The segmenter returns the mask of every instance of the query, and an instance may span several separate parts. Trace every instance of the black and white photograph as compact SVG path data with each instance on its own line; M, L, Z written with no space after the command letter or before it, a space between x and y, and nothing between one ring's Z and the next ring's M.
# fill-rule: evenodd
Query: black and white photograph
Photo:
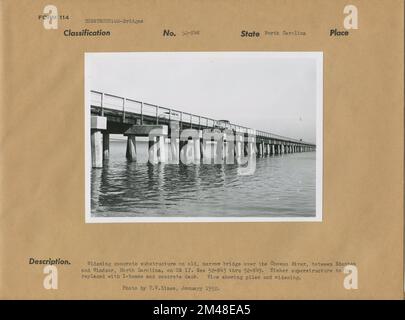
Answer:
M323 52L107 52L85 54L85 116L86 222L255 222L322 221L322 138Z

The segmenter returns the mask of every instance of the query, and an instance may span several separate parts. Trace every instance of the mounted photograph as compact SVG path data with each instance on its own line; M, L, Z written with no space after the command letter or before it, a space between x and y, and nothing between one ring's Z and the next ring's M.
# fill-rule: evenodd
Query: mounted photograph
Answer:
M257 222L322 221L322 136L323 54L319 52L108 52L85 54L85 138L85 196L86 206L85 219L87 223L142 222Z

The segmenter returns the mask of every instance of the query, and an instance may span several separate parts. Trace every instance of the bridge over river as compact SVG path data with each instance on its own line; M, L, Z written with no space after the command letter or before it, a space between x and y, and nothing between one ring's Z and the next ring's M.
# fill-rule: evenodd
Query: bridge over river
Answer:
M126 158L130 161L136 161L137 157L136 144L136 137L148 137L149 145L149 163L179 163L179 159L184 163L195 163L201 160L205 163L244 163L247 157L254 157L273 156L288 153L315 151L317 145L299 140L234 124L226 120L218 120L140 101L107 93L91 90L90 95L92 168L103 168L103 160L109 158L109 148L110 134L124 134L127 138Z

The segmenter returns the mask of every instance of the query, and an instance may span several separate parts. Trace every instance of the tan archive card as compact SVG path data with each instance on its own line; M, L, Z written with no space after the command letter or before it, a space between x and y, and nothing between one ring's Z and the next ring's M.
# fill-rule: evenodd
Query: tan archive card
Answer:
M404 299L404 2L400 0L252 0L101 1L79 0L0 0L0 142L0 297L4 299Z

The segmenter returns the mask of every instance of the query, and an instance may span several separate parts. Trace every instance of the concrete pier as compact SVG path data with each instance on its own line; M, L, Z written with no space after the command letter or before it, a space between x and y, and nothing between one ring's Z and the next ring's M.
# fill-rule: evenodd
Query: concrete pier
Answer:
M158 152L157 141L157 137L151 136L150 138L149 136L148 153L148 161L152 164L156 164L159 162L158 159Z
M202 151L201 141L202 137L202 131L198 130L186 129L181 132L180 137L180 159L183 163L187 164L196 163L201 163Z
M210 140L208 141L204 139L201 139L201 146L202 162L205 163L209 162L211 159L212 152L211 148L211 142Z
M179 143L179 139L172 137L170 140L169 145L170 143L170 151L171 156L170 163L174 164L178 164L179 162L180 156L179 152L180 148Z
M136 161L136 138L137 136L149 138L148 146L149 150L149 163L156 164L160 162L165 163L167 158L166 156L165 139L168 134L168 126L164 125L133 125L123 133L128 137L127 144L127 159L131 161Z
M248 139L248 156L251 156L256 155L256 139L254 137L250 136L246 139Z
M248 156L249 152L249 144L246 137L245 136L245 140L243 142L243 156Z
M102 132L100 131L92 131L91 134L91 148L92 154L91 152L92 166L94 168L102 168L103 166L103 151Z
M164 163L167 162L167 156L166 147L165 136L157 136L157 148L158 148L157 152L158 160L160 163Z
M194 147L193 145L194 151L194 159L195 163L199 163L203 157L202 138L202 131L200 130L198 130L198 138L197 136L193 137L193 141Z
M167 161L166 154L166 150L165 137L160 135L156 136L150 136L148 145L149 149L149 157L148 159L151 164L165 163Z
M264 155L264 141L263 143L262 141L258 143L258 155L259 157L263 157Z
M200 162L201 160L201 150L200 139L195 139L194 141L193 139L194 147L194 158L195 162Z
M103 159L105 160L109 158L109 143L110 145L109 137L109 133L105 131L103 133Z
M203 149L203 163L206 164L211 164L215 162L216 154L216 150L217 144L215 140L214 134L210 132L203 132L203 137L202 141Z
M224 137L225 139L224 134L221 134L219 138L220 139L216 139L216 146L214 163L217 164L222 164L224 159Z
M107 118L99 116L92 116L91 119L91 134L90 132L91 138L91 152L92 168L103 168L103 134L107 128Z
M235 160L235 136L234 136L232 131L230 130L225 133L225 163L228 164L234 164Z
M235 138L235 158L238 164L239 163L240 163L241 158L244 156L243 139L243 136L239 135L236 135Z
M189 141L187 137L187 140L180 139L179 146L179 151L180 149L179 155L181 162L187 164L191 163L191 156L189 155L190 153L190 149L188 146Z
M136 136L134 135L128 135L127 137L127 141L126 156L127 160L132 161L136 161Z

